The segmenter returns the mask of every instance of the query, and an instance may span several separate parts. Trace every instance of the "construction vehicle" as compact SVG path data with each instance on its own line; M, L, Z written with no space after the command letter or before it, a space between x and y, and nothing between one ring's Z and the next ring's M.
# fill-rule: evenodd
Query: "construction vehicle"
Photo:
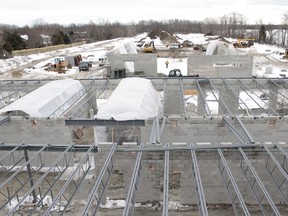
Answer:
M257 40L255 38L251 38L243 39L238 38L236 43L232 44L235 46L233 47L240 48L245 48L253 46L255 41Z
M168 77L183 77L183 76L180 69L173 69L172 71L171 69L168 75ZM197 73L196 75L192 75L184 76L185 77L199 77L199 76Z
M154 53L156 50L154 45L154 41L150 41L149 43L144 43L143 52L146 53Z
M283 59L288 59L288 49L285 49L285 53L284 54Z

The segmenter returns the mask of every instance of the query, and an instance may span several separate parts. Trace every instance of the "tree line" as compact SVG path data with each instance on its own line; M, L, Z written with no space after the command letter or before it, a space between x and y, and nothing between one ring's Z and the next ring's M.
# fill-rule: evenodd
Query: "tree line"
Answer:
M80 41L93 42L121 37L132 37L143 32L160 31L165 31L171 34L182 33L182 34L191 33L200 33L212 35L217 35L225 37L240 38L254 38L259 42L284 47L288 47L288 11L283 16L283 25L272 25L274 24L265 25L260 23L252 25L248 25L244 16L235 12L225 15L218 19L211 18L207 18L202 21L195 21L175 19L161 21L151 20L145 20L137 22L133 22L124 24L119 22L111 22L107 20L100 20L96 23L91 21L87 24L71 24L66 26L58 24L50 24L41 19L35 21L31 27L27 26L21 27L6 25L0 25L0 49L4 49L9 52L16 50L62 44L67 44ZM28 38L23 38L24 34Z

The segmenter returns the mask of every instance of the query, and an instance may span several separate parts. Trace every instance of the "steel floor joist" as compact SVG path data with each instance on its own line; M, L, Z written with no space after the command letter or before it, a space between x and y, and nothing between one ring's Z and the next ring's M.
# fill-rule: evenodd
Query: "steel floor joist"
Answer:
M169 215L169 169L174 162L171 158L171 154L178 151L191 153L192 163L192 177L195 183L196 191L195 196L198 200L199 215L208 215L209 211L205 197L205 187L201 178L201 165L197 159L201 153L216 152L218 157L215 162L218 166L217 172L223 179L223 188L226 192L235 215L250 215L249 206L239 184L239 177L234 175L234 170L230 166L233 160L227 159L230 151L238 153L240 160L239 169L244 177L245 186L249 187L257 202L257 205L264 215L269 215L271 209L274 215L281 215L277 204L273 199L273 193L281 194L281 199L287 203L288 171L288 156L287 149L276 143L271 146L257 142L253 137L239 116L255 116L260 115L278 118L285 116L279 109L280 105L277 100L282 100L284 111L288 108L288 86L285 79L225 79L179 78L179 82L167 82L162 78L153 78L152 81L156 89L161 90L164 82L164 95L168 84L178 85L176 89L183 98L185 89L193 89L197 90L198 105L202 110L203 115L212 116L211 108L208 103L207 92L211 93L221 109L222 113L212 114L215 116L221 116L225 124L236 137L241 144L234 143L225 145L221 144L176 146L171 143L165 145L161 144L162 136L165 129L166 118L169 119L169 115L164 117L160 127L160 120L162 116L155 118L154 122L155 126L150 135L151 143L156 143L160 146L147 147L143 144L128 148L114 144L110 152L95 179L86 203L81 212L85 215L91 212L94 216L99 210L99 203L108 186L110 176L115 164L114 157L116 152L136 152L137 156L124 210L122 215L133 215L140 186L139 183L143 157L148 152L164 153L163 171L163 198L162 215ZM63 215L75 199L85 178L93 168L93 158L98 156L98 147L91 145L45 145L7 144L1 143L0 148L0 167L2 175L0 177L0 192L6 200L0 206L0 212L13 201L18 200L17 205L10 209L9 215L23 215L24 210L27 211L28 206L23 205L29 197L31 205L27 215L34 215L40 208L45 215ZM93 98L112 86L116 86L119 80L99 81L102 87L97 87L98 80L82 80L89 83L92 95L80 103L79 109L74 112L69 113L70 119L65 120L66 126L103 126L107 127L128 126L146 127L147 123L143 120L135 120L119 122L112 120L79 119L83 112L87 111L91 105L87 105ZM0 86L0 91L20 90L20 86L28 91L35 86L45 84L41 81L10 81L5 82L1 81ZM267 188L257 165L253 164L246 151L267 155L267 160L263 160L264 170L273 184L273 188ZM249 104L240 98L240 92L244 92L258 107L257 109L249 109ZM254 94L255 89L263 94L269 92L273 99L263 101L259 96ZM53 152L60 154L46 167L45 159ZM82 154L82 159L75 164L72 154L77 152ZM43 204L46 197L51 196L52 201L48 207ZM219 92L225 89L229 98L221 96ZM58 172L57 176L51 180L48 176L53 172ZM238 107L235 114L230 107L232 103ZM278 103L278 108L273 107L270 102ZM65 178L65 183L60 186L60 182ZM71 164L75 165L72 171ZM62 202L62 206L57 204Z
M114 143L111 148L111 149L101 170L99 175L93 188L88 196L87 203L81 215L96 215L97 212L101 202L101 200L103 196L107 186L114 167L113 162L113 155L117 146L117 143Z
M193 176L199 201L199 213L202 215L208 215L208 210L206 204L204 191L205 187L203 186L196 154L208 150L218 152L219 158L219 172L223 179L224 185L233 208L236 215L249 215L249 211L241 192L238 187L235 179L223 154L223 150L232 149L239 152L241 159L240 167L254 195L263 214L268 214L264 203L268 202L275 215L281 215L277 207L273 200L257 173L257 171L248 158L245 151L251 149L261 152L266 152L269 157L269 162L267 161L267 169L272 178L277 181L278 190L282 191L285 198L285 189L287 186L287 174L283 166L280 162L284 161L286 164L287 152L278 144L273 148L286 159L284 160L271 157L272 152L265 144L259 145L241 145L243 147L227 145L221 149L218 145L207 147L188 146L189 148L165 146L150 148L146 148L143 144L137 147L138 153L130 186L123 215L133 215L136 199L136 192L138 191L141 168L142 153L149 152L164 152L165 156L163 168L164 176L164 182L162 215L167 215L169 211L169 163L171 160L169 153L177 151L191 151ZM18 159L11 162L22 166L12 168L16 171L11 175L1 176L1 194L5 196L7 200L0 208L2 209L17 197L19 201L10 211L9 215L21 215L25 207L23 203L27 201L27 198L32 196L32 201L36 207L30 208L28 215L33 215L39 208L43 208L44 215L62 215L64 211L56 212L59 206L55 207L59 203L66 203L60 208L63 210L67 209L73 200L75 194L81 185L83 179L91 168L91 153L95 152L93 145L87 148L82 159L75 168L68 176L66 182L55 195L54 187L69 169L69 161L74 159L70 156L73 151L73 145L68 146L47 169L41 170L44 166L45 160L44 154L52 153L47 146L42 146L34 155L29 158L23 152L20 145L12 145L3 152L7 153L1 157L1 161L6 161L9 157ZM102 196L99 196L95 199L97 192L101 194L105 192L113 167L112 160L114 152L123 152L123 148L114 144L111 148L110 152L95 183L94 187L88 197L86 207L83 207L83 215L91 215L87 213L92 211L93 216L99 210L99 202ZM50 194L53 201L48 208L43 206L44 199ZM13 192L4 188L14 182L17 182L21 188L13 188ZM56 171L60 174L52 181L47 177L52 171ZM22 170L27 170L27 175L29 177L24 180L18 177ZM5 170L6 165L1 163L2 168L8 175L12 171L9 167ZM281 178L275 176L275 169L280 170ZM68 185L72 184L74 189L67 191ZM35 161L39 161L36 167L31 166ZM134 152L135 148L125 149ZM31 170L29 172L26 166L30 166ZM35 175L40 175L40 178L34 178ZM270 167L270 159L274 164ZM21 156L16 154L22 152ZM73 178L80 176L76 180ZM24 195L18 196L24 192ZM96 202L98 207L95 208ZM38 192L37 188L41 188ZM101 185L102 190L99 190ZM80 150L83 152L84 148Z

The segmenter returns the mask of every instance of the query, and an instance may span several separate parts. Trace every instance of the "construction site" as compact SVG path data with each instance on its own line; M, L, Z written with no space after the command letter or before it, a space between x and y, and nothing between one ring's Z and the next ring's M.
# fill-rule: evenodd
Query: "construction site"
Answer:
M28 79L22 74L23 78L11 79L7 72L5 80L1 75L0 88L1 101L0 138L0 215L164 215L288 215L288 145L287 141L288 121L288 81L284 75L279 78L258 78L253 75L256 55L224 55L225 46L213 46L213 52L218 49L218 55L202 55L197 47L184 49L174 42L172 49L152 52L127 53L123 54L113 50L107 56L108 65L82 72L83 76L74 75L63 78L40 78ZM172 62L176 55L186 57L181 62L188 71L182 76L167 77L161 72L172 70ZM159 72L159 57L169 56L170 65ZM284 67L288 62L280 62ZM208 47L205 52L211 52Z

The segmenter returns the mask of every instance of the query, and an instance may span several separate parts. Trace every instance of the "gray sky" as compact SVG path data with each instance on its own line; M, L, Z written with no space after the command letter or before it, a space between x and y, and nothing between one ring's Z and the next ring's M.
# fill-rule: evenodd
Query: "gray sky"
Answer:
M265 24L281 24L284 12L288 12L288 0L221 0L146 0L142 1L130 0L104 0L100 1L94 0L49 0L45 1L35 0L7 0L1 1L0 16L0 23L5 24L14 24L19 26L30 25L41 19L49 23L69 24L73 23L78 24L86 24L92 21L96 23L100 20L108 20L111 22L118 21L123 23L127 23L131 21L150 20L148 19L158 20L183 19L201 21L207 18L218 18L226 14L236 12L245 16L248 23L253 24L260 21Z

